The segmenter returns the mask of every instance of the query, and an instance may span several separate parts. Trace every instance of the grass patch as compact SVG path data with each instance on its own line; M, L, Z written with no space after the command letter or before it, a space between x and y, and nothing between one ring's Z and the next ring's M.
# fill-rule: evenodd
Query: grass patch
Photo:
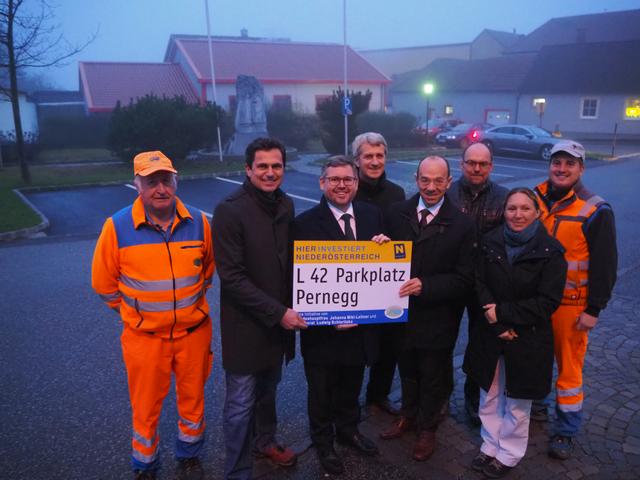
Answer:
M120 159L112 155L108 149L100 148L79 148L73 149L49 149L39 152L34 163L38 164L57 163L73 163L113 161L119 161Z
M108 182L127 182L132 180L133 174L131 164L106 165L87 163L82 165L63 165L31 164L30 169L32 180L31 187L61 187ZM12 231L37 225L40 221L39 217L12 192L13 189L28 187L21 179L19 166L11 166L0 170L0 232ZM211 174L244 170L244 158L238 157L221 162L217 161L190 161L176 162L176 167L179 171L180 176Z

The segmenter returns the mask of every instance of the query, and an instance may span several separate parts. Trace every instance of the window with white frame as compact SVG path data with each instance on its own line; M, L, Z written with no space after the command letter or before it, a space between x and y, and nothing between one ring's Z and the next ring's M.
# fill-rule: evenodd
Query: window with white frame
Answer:
M444 113L446 116L450 116L454 114L454 109L453 105L448 104L444 106Z
M584 119L593 119L597 118L598 114L598 98L586 97L581 99L581 106L580 117Z

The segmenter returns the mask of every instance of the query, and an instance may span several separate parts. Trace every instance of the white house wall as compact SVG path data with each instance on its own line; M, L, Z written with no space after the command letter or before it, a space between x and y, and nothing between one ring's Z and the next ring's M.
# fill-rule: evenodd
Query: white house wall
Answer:
M36 135L38 131L37 113L35 104L27 101L24 95L20 95L19 102L22 128L25 135ZM15 136L15 126L14 122L11 102L7 100L2 100L0 103L0 133L6 134L10 132Z
M293 109L301 113L315 113L316 101L316 95L332 95L333 91L338 89L342 85L334 84L292 84L263 84L265 99L267 106L271 105L274 95L290 95L292 103ZM354 84L347 85L349 90L365 92L368 88L372 93L372 97L370 103L370 110L373 111L381 110L383 106L383 87L379 85ZM236 96L235 84L225 84L221 85L217 85L217 91L218 103L224 108L228 110L229 106L229 96ZM212 99L212 87L209 83L207 86L207 98Z
M519 103L519 109L518 122L538 125L540 118L532 103L534 97L542 97L546 99L544 113L542 117L542 127L553 132L558 127L563 136L579 136L583 138L597 137L610 138L613 134L616 122L618 124L617 133L621 138L630 137L640 138L640 120L629 120L624 118L626 99L632 97L640 98L640 91L637 95L600 95L596 94L574 95L541 95L522 94ZM598 107L597 118L591 119L581 118L582 98L598 98Z
M429 107L431 111L431 121L440 119L453 118L462 120L471 123L485 121L488 110L505 110L510 112L511 121L514 121L517 102L515 93L456 93L440 92L432 95L429 101ZM418 122L424 122L426 110L426 97L417 93L392 93L392 108L394 112L409 112L418 118ZM452 105L454 110L452 115L445 115L444 111L445 105Z

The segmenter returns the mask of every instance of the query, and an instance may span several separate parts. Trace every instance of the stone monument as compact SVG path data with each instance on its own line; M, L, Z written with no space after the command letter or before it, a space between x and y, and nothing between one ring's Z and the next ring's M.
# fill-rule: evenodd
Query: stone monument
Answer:
M235 119L235 132L228 144L226 149L226 153L232 155L244 155L247 145L257 137L268 137L264 96L264 92L263 88L257 79L253 76L239 75L236 82L236 91L237 107Z

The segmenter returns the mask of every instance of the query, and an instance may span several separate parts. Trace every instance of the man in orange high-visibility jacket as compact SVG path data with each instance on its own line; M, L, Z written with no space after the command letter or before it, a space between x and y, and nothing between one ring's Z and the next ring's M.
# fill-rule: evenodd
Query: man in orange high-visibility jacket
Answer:
M204 386L210 373L212 360L211 347L212 328L205 293L210 284L214 269L211 233L207 219L201 211L184 205L175 195L177 187L176 171L169 158L158 151L140 153L134 159L135 185L139 194L134 203L108 218L96 245L92 268L92 284L94 289L110 307L119 312L124 325L121 340L124 361L127 371L132 414L132 465L136 479L156 479L159 438L157 431L163 401L169 390L173 371L176 382L178 421L178 435L175 452L178 462L178 479L201 479L203 472L198 457L204 442Z
M574 141L568 140L555 144L551 151L549 179L536 187L542 213L540 218L550 234L560 241L565 249L565 258L568 264L567 280L561 305L552 316L555 355L558 368L558 376L556 386L556 416L553 435L549 445L549 456L563 460L570 457L573 445L573 438L578 432L582 421L583 393L583 377L582 373L589 332L596 324L601 310L606 307L616 280L617 252L614 216L611 207L600 197L586 190L580 181L584 170L585 149L582 145Z

